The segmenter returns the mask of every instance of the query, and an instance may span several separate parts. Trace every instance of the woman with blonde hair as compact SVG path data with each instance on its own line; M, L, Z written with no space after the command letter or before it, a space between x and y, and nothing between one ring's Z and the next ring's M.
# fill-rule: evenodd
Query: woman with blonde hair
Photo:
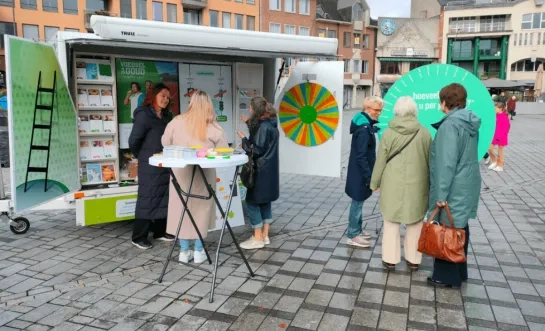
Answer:
M227 139L224 130L215 119L216 115L214 111L212 102L208 94L203 91L196 91L191 97L189 105L186 112L175 117L167 126L162 139L163 146L173 145L178 146L202 146L206 148L217 148L228 147ZM203 246L186 212L179 235L180 249L179 262L187 263L193 259L195 263L203 263L207 258ZM203 238L207 236L208 229L214 227L216 218L216 211L214 199L205 200L201 199L188 199L188 207ZM183 210L183 206L174 186L170 183L167 225L167 232L175 233ZM193 167L172 169L182 189L187 193L192 179ZM199 174L195 173L191 190L191 194L207 196L208 192L205 182ZM215 183L216 174L214 169L203 169L208 183ZM194 242L194 250L190 250L190 240Z
M417 270L422 259L422 254L417 251L423 219L428 209L429 175L429 158L432 139L429 131L420 124L417 118L417 106L411 97L400 97L394 107L394 117L389 123L381 138L376 162L372 174L370 188L375 191L380 190L379 208L384 218L384 230L382 246L382 258L384 267L392 271L401 260L400 224L405 224L407 228L404 241L404 251L406 263L411 270Z

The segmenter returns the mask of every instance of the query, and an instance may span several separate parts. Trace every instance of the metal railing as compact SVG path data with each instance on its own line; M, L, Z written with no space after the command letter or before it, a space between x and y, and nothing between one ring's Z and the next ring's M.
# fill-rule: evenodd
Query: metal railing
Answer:
M498 7L510 7L527 0L490 0L490 2L484 3L477 3L473 0L469 0L467 1L452 1L448 2L444 8L446 10L456 10L473 9L477 8Z

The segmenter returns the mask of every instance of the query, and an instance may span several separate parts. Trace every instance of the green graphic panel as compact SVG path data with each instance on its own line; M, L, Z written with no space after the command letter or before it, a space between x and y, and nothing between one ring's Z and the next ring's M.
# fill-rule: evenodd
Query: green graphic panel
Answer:
M141 97L138 102L138 106L141 106L150 85L161 83L165 84L169 88L171 95L171 101L170 108L174 115L179 114L179 97L178 64L175 62L167 62L124 59L116 59L116 82L117 92L118 120L120 124L132 124L132 120L131 115L134 110L134 105L125 98L135 92L129 92L132 88L133 83L137 83L140 88Z
M439 108L439 92L443 87L452 83L458 83L464 86L468 94L466 108L474 112L481 120L481 126L479 132L479 157L485 156L494 135L496 116L493 102L489 92L481 81L471 73L457 66L445 64L431 64L414 69L396 81L385 96L385 107L379 119L379 137L387 127L389 122L394 116L393 108L398 98L404 96L411 96L418 105L418 119L430 132L434 138L436 131L431 125L439 121L445 116Z
M134 219L134 214L121 217L117 217L118 204L116 202L126 200L132 200L137 198L137 193L128 195L104 198L89 199L84 201L84 225L87 226L110 223L114 222Z
M16 213L56 198L66 193L80 188L80 182L78 166L78 153L77 120L75 108L53 48L47 45L17 38L9 37L6 48L9 110L10 141L13 188L12 197ZM34 129L34 145L49 146L49 162L47 162L47 150L32 150L32 156L29 167L48 168L47 186L45 172L28 172L28 181L26 178L29 162L31 139L34 125L49 124L51 110L34 109L40 72L41 74L41 87L51 89L56 76L50 144L48 144L50 129ZM51 98L53 94L41 92L38 97L37 104L51 106ZM28 188L25 193L25 180Z

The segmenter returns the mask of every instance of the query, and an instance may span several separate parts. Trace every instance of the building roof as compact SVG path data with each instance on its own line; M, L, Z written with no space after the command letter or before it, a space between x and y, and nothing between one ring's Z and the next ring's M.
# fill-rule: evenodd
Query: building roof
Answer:
M362 6L364 11L368 11L371 9L368 5L365 0L317 0L317 6L316 19L324 19L345 22L352 22L352 6L356 3L360 3ZM320 14L318 9L320 6L323 11L323 15Z

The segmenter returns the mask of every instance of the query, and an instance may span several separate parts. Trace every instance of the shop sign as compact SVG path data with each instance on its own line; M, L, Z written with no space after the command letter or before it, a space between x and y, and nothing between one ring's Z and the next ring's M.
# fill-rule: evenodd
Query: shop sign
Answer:
M415 50L411 48L408 48L404 50L395 50L391 52L391 56L428 56L428 52L423 50Z

